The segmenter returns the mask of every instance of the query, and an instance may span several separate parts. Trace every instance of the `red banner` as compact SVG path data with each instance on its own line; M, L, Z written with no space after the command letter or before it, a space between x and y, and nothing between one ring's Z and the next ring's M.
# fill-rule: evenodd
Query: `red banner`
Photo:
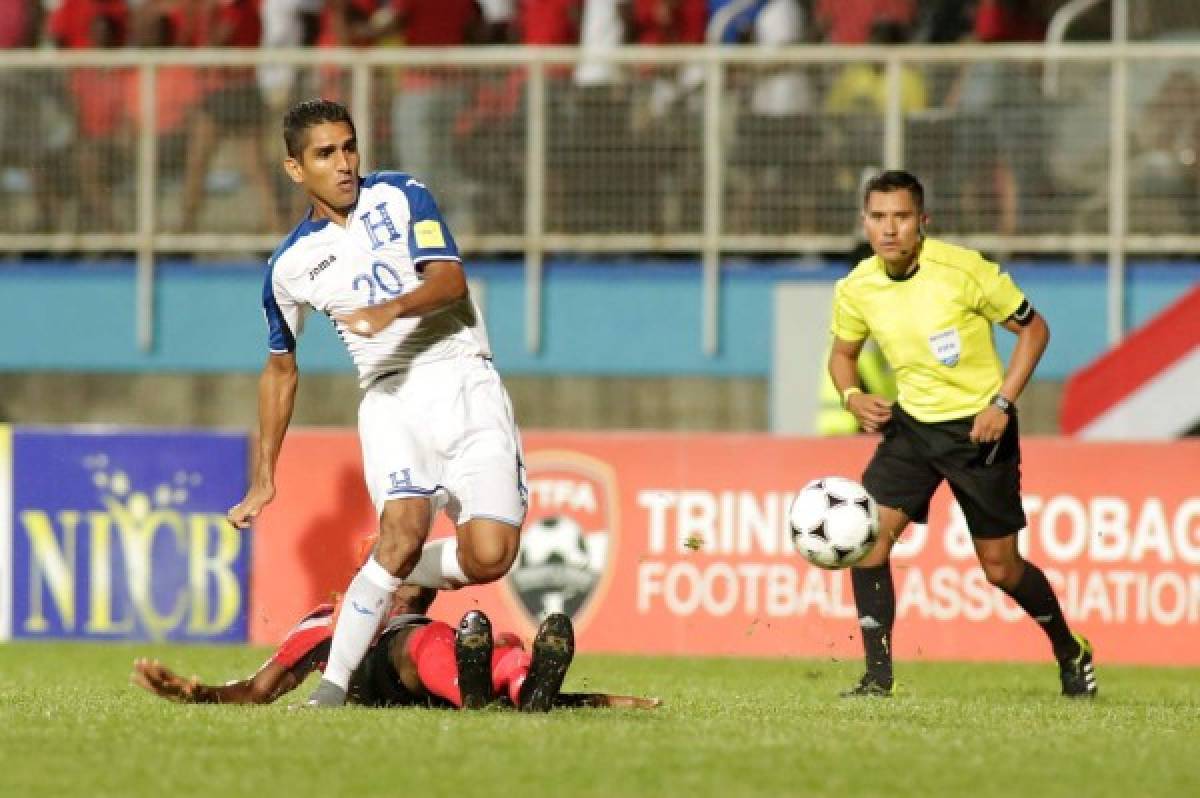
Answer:
M530 634L543 613L566 610L575 620L581 649L588 651L751 656L857 656L860 652L849 574L811 568L793 552L785 515L795 490L817 476L860 474L874 446L873 439L800 439L753 435L715 435L529 433L526 438L531 503L519 559L505 581L446 594L435 605L433 614L452 619L471 607L485 608L498 628ZM1024 486L1029 525L1020 538L1025 555L1045 569L1073 626L1091 638L1102 661L1200 666L1200 443L1098 444L1055 439L1025 440ZM354 571L354 542L373 528L372 511L361 481L357 439L352 431L300 431L290 435L279 465L279 496L260 522L255 539L251 636L255 642L276 642L299 615L344 586ZM894 647L899 658L1045 661L1049 646L1035 624L982 576L957 506L945 488L935 498L928 527L912 527L892 559L899 607ZM443 518L434 535L451 533Z

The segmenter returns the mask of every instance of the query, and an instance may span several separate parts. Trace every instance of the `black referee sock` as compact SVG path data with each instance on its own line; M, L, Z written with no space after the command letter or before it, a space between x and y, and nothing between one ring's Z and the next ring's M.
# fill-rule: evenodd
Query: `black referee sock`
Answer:
M1006 593L1037 622L1050 640L1056 659L1061 660L1076 656L1079 651L1079 645L1067 625L1059 602L1043 571L1032 563L1026 561L1022 575L1016 586L1012 590L1005 589Z
M867 675L889 689L893 682L892 651L892 629L894 624L896 603L890 563L877 566L851 569L852 586L864 645Z

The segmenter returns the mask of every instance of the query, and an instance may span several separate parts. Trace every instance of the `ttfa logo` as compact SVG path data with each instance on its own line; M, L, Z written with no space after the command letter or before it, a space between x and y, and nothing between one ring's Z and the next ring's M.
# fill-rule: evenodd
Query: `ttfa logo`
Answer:
M100 637L109 638L239 640L245 637L247 548L242 533L227 522L223 513L189 510L191 492L202 486L202 474L179 470L167 479L140 491L122 469L109 467L107 456L97 455L88 464L92 483L99 495L98 508L18 507L13 520L14 585L12 631L18 637Z
M566 612L581 627L602 597L608 581L609 565L614 559L617 536L617 485L612 468L605 463L573 452L533 452L527 459L529 507L517 561L504 583L525 615L535 624L552 612Z

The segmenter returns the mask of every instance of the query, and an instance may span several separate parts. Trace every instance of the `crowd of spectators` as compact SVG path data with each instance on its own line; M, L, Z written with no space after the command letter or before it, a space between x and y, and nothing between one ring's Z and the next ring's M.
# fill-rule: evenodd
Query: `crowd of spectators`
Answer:
M696 67L618 66L601 57L613 47L716 44L770 48L799 44L1041 42L1058 0L0 0L0 48L336 47L581 46L582 59L548 72L547 208L549 229L568 232L655 232L697 228L702 150L699 134L703 71ZM735 231L788 232L820 228L821 201L797 202L797 186L836 188L852 199L861 170L878 165L881 118L888 99L883 66L867 62L839 66L735 67L725 82L736 120L728 148L728 227ZM478 232L522 230L524 70L428 69L390 69L373 86L373 161L417 174L435 188L450 214ZM178 202L165 226L184 232L202 229L218 151L227 154L258 218L240 217L251 230L279 232L298 213L278 175L276 121L290 102L316 94L349 99L348 71L272 64L254 67L162 67L157 74L156 120L161 176L177 187ZM21 75L0 71L0 171L18 162L28 177L41 229L60 229L63 220L46 218L70 196L77 230L116 231L132 223L112 200L114 187L130 174L140 106L136 70L77 68L62 74ZM904 69L899 102L911 121L907 155L916 169L933 169L934 196L954 197L954 221L996 232L1019 232L1021 211L1033 216L1049 170L1040 158L1012 151L1012 142L1038 140L1037 119L1005 112L1037 93L1034 67Z

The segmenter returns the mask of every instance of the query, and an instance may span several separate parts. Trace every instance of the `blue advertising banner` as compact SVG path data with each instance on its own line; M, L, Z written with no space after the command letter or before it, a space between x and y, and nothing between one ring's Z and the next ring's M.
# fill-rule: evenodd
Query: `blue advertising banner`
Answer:
M241 434L147 431L106 431L16 427L11 429L11 513L8 519L11 605L10 632L13 639L64 638L240 642L246 640L251 540L248 532L238 531L224 519L226 510L240 499L246 486L247 438Z

